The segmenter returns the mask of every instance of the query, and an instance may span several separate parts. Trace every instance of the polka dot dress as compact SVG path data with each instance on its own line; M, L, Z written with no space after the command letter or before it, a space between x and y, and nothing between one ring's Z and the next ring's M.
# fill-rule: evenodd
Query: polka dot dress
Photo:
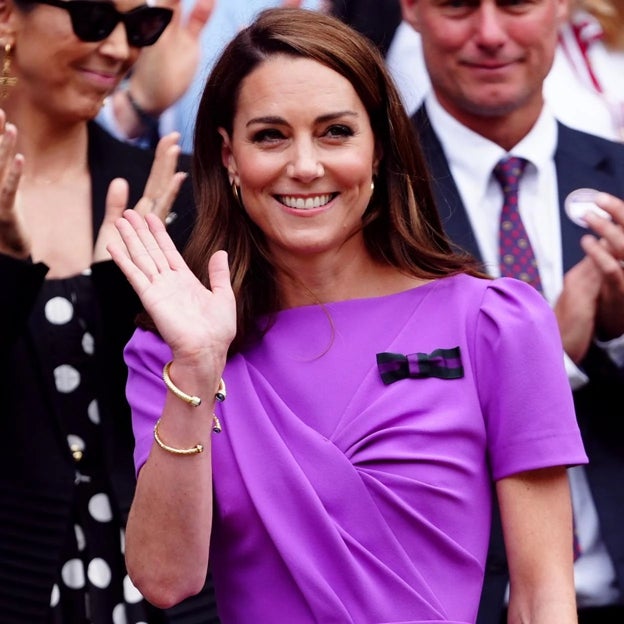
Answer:
M55 389L54 408L60 416L67 443L67 452L75 466L74 495L71 518L62 552L62 559L56 582L51 589L49 624L147 624L149 607L126 574L123 554L124 536L118 512L111 498L111 490L104 463L99 432L101 417L96 399L94 379L98 372L95 359L94 321L97 315L90 277L86 274L67 279L46 281L32 323L40 348L48 353L45 373L50 375Z

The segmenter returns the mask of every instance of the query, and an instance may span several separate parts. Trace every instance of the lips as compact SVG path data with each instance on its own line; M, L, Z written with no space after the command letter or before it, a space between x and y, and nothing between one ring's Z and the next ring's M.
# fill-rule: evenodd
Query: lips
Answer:
M113 71L106 69L83 67L81 69L83 75L90 83L99 88L107 90L111 90L115 88L123 77L122 73L118 71Z
M322 207L332 201L337 196L337 192L330 194L322 194L304 197L300 196L280 195L276 195L275 198L284 205L290 208L300 210L310 210Z
M513 64L515 62L511 60L504 60L498 59L495 61L489 60L482 60L464 61L465 65L472 67L476 69L487 70L498 70L503 69Z

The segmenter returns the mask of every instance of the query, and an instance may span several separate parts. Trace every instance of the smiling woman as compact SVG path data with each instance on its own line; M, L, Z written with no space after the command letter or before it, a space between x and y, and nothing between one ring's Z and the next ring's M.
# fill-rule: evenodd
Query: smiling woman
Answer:
M125 521L134 491L133 440L124 390L126 376L121 349L131 334L140 303L106 252L106 245L117 235L112 224L127 204L164 218L172 207L176 216L168 231L182 248L195 218L189 184L184 182L189 159L180 159L176 135L164 137L155 154L117 142L92 122L103 102L137 60L141 48L155 43L173 18L173 9L146 5L134 0L111 2L75 0L0 0L0 53L2 57L0 130L0 285L3 294L0 312L0 437L6 450L0 457L0 620L7 624L32 624L205 622L205 599L200 620L189 605L184 614L165 613L146 602L127 577L123 550Z
M455 253L444 234L417 139L379 52L365 39L334 18L297 8L265 11L227 45L206 82L197 117L193 163L198 219L183 257L175 250L160 220L128 210L116 224L123 239L108 248L150 313L125 347L138 479L128 523L126 560L131 578L150 600L167 607L200 590L211 564L221 622L474 623L483 581L494 489L505 495L508 544L523 572L517 585L545 621L573 622L571 507L565 465L586 462L575 417L554 315L541 295L520 280L483 278L469 257ZM541 587L543 560L532 553L552 551L547 593ZM227 384L227 400L215 399L222 377ZM528 507L534 512L521 523L517 510Z

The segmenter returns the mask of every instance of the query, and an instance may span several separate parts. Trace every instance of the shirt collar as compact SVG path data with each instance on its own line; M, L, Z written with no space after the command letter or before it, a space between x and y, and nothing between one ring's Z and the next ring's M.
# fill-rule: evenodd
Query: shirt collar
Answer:
M487 186L493 169L500 159L507 155L511 155L524 158L539 171L551 163L555 152L557 140L557 121L546 103L538 119L528 134L508 153L503 148L463 125L453 117L442 107L432 90L425 99L426 110L441 144L452 172L457 172L464 177L471 179L483 189Z

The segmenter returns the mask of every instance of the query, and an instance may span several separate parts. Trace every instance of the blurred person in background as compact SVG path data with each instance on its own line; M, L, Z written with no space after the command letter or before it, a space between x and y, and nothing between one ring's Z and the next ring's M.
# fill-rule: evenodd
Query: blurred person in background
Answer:
M136 61L142 48L152 45L169 25L172 10L131 0L113 2L49 0L0 0L0 38L2 59L0 129L0 282L3 294L0 316L0 437L4 449L0 456L0 621L4 624L126 624L207 621L208 599L202 594L202 619L192 614L193 606L183 605L186 615L176 618L148 604L128 579L124 562L124 526L136 483L131 457L134 443L124 391L127 377L121 350L133 330L140 303L105 249L117 235L113 223L127 203L141 213L151 212L170 222L169 232L182 248L195 220L189 181L185 181L188 160L179 161L178 135L164 136L155 154L116 141L93 121L105 100Z

